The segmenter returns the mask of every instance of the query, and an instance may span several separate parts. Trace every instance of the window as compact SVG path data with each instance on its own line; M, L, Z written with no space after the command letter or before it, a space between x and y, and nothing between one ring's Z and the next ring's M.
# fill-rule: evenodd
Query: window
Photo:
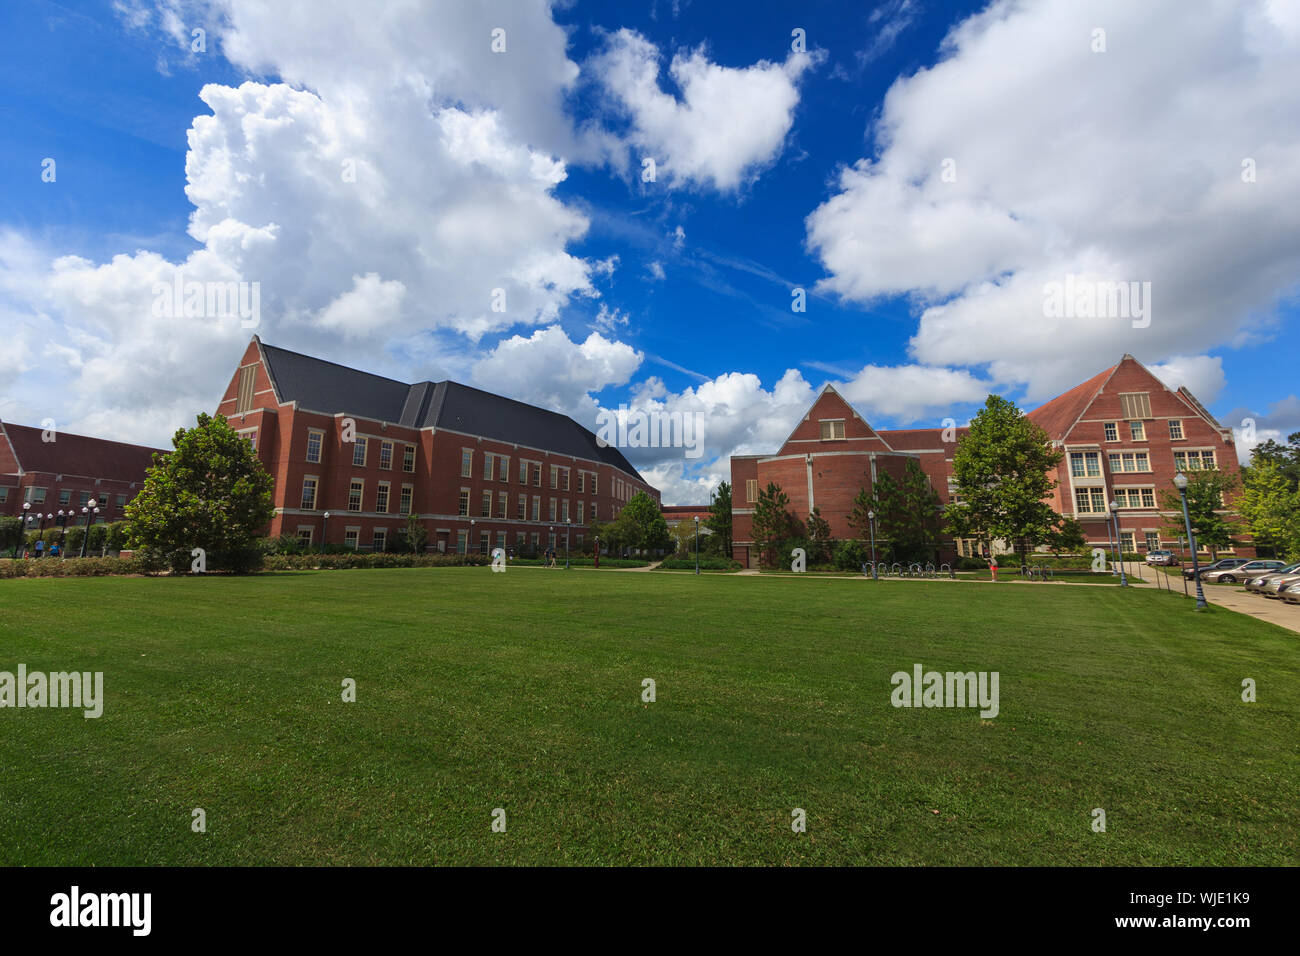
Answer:
M1134 535L1133 531L1121 531L1120 536L1120 551L1127 553L1131 553L1135 552Z
M528 477L529 463L524 460L520 460L519 465L519 483L525 486L528 482Z
M527 495L519 494L517 501L517 520L526 520L527 516Z
M746 501L752 503L756 501L758 496L757 479L748 479L746 482Z
M462 454L461 477L472 477L473 450L469 449L463 449Z
M549 503L549 519L552 523L557 520L557 498L551 497Z
M415 473L415 446L411 445L405 445L403 455L403 468L404 472L411 473Z
M257 447L257 428L239 430L237 434L248 441L252 450L256 453Z
M490 548L490 532L485 530L480 532L479 541L479 552L485 554L489 552Z
M300 526L297 530L297 540L300 546L305 547L310 547L313 539L313 528Z
M61 489L58 494L58 504L61 506L66 506L70 505L71 495L71 491L68 489Z
M1129 423L1131 441L1145 441L1146 439L1144 422L1140 421L1130 421Z
M1180 440L1184 439L1182 421L1177 419L1170 419L1168 422L1169 436L1171 440Z
M368 439L364 437L359 437L354 441L353 464L354 467L365 467L367 461L368 447Z
M503 456L499 456L498 480L501 482L508 482L509 478L510 462L509 457Z
M592 473L591 477L592 481L591 492L594 494L598 494L598 480L597 473Z
M413 489L411 485L403 485L401 489L399 501L399 513L405 515L411 513Z
M1073 477L1099 477L1101 473L1100 466L1100 456L1098 452L1072 452L1070 455L1071 473Z
M577 493L585 493L585 483L586 473L580 470L578 473L577 486Z
M391 470L394 446L392 442L386 441L381 441L379 459L379 468L385 470Z
M125 495L116 495L116 507L120 510L124 509L126 505L127 500Z
M238 378L236 413L242 413L252 409L254 401L256 364L240 368Z
M301 510L314 510L316 506L317 488L317 479L313 477L304 477L301 499Z
M345 529L345 536L344 543L346 547L357 550L358 544L360 529L355 527L350 527Z
M1081 488L1075 490L1076 513L1091 514L1104 513L1108 511L1103 488Z
M1174 451L1174 458L1177 469L1181 471L1210 470L1216 467L1214 450L1196 450L1192 451Z
M531 517L531 521L540 521L540 506L541 500L540 496L533 496L532 500Z
M1146 550L1151 551L1159 550L1161 546L1159 531L1147 531L1145 535Z
M376 513L387 513L390 493L390 482L379 482L377 486L375 509Z
M492 497L491 491L483 491L481 499L480 517L491 517Z
M598 519L597 502L593 501L590 504L590 520L595 523Z
M460 554L465 554L467 550L467 544L468 532L462 529L457 531L457 538L456 551Z
M558 466L552 465L550 468L550 476L549 487L553 490L557 489L558 485L558 474L559 470Z
M560 520L568 522L570 518L570 503L568 499L564 499L561 503L561 511Z
M1114 489L1115 502L1122 508L1137 508L1141 507L1150 508L1155 508L1155 497L1154 488L1150 487L1143 488L1118 488Z
M1118 441L1119 439L1117 422L1104 422L1105 437L1105 441L1109 442Z
M576 545L578 550L581 551L583 546L584 538L583 534L580 533L576 535Z
M508 503L508 494L504 491L498 492L498 517L503 519L507 517Z
M308 430L307 441L306 461L310 463L319 463L321 460L321 454L323 439L323 432L314 430Z
M541 484L542 467L541 464L535 464L533 475L533 485L540 488Z
M1138 393L1120 393L1121 415L1124 419L1132 420L1147 419L1152 417L1148 392L1140 392Z
M531 535L531 548L533 552L537 552L539 550L540 540L540 534L534 531Z
M494 474L495 456L491 453L484 453L484 467L483 478L489 481L493 479Z
M516 551L523 551L525 547L527 536L526 532L516 532Z
M89 491L82 491L79 495L79 504L82 508L88 506L90 495ZM39 489L41 493L40 500L44 501L44 493L45 489Z
M1149 455L1144 451L1135 452L1113 453L1109 454L1110 469L1112 473L1150 472Z
M561 490L567 491L570 490L570 468L563 468L561 471Z
M469 513L469 509L470 489L461 487L459 497L459 508L458 512L459 516L466 517Z
M507 533L504 531L500 531L496 533L496 547L505 550L506 542Z
M585 502L581 501L577 501L577 523L581 525L585 524L584 511Z
M845 436L844 425L844 420L822 420L820 423L820 437L822 441L835 440L844 440Z
M6 503L9 497L10 489L9 487L0 487L0 504ZM67 503L62 501L59 503Z
M362 509L362 500L364 489L364 481L360 479L352 479L350 483L348 506L348 510L354 512L360 512Z
M372 551L377 552L382 552L386 550L387 542L387 530L382 528L378 528L373 531L372 540Z

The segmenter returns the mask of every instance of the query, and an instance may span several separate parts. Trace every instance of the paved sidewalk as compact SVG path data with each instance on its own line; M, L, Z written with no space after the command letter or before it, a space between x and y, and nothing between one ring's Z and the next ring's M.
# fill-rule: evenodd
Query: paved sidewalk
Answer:
M1300 605L1289 604L1279 599L1270 599L1247 592L1237 587L1228 585L1204 585L1203 590L1208 603L1251 616L1300 633ZM1195 585L1191 586L1193 599Z

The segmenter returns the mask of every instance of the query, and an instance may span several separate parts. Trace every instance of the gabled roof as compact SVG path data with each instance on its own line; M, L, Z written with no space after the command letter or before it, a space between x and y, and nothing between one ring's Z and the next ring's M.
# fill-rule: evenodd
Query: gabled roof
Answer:
M1042 428L1052 440L1063 440L1066 434L1097 395L1117 368L1118 364L1098 373L1086 381L1028 413L1028 417Z
M644 481L638 472L615 446L600 447L595 435L568 416L451 381L408 384L259 342L270 378L281 402L296 402L303 408L328 414L343 413L413 428L435 427L533 447L609 464Z
M9 423L0 423L0 431L7 437L20 469L25 472L43 472L135 482L143 481L146 469L152 465L154 451L168 454L165 450L78 435L60 431L54 433L54 441L43 441L43 429Z

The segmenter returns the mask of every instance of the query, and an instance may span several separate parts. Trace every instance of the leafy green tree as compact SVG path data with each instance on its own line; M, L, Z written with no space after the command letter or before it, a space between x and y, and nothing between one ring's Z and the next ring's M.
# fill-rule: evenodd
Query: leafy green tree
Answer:
M1077 554L1087 550L1087 537L1081 524L1071 517L1060 516L1058 522L1050 531L1045 542L1052 553L1058 556L1063 553Z
M815 506L809 516L806 527L810 545L808 556L809 563L817 563L829 561L832 547L831 530L828 522L821 514L819 506Z
M903 477L899 481L886 471L878 472L875 490L878 536L888 541L894 560L906 563L933 559L942 526L942 505L927 476L915 459L907 459Z
M1238 487L1236 476L1217 470L1201 470L1191 472L1186 490L1188 513L1199 546L1206 546L1214 557L1220 549L1230 547L1234 542L1232 536L1234 528L1223 513L1232 494ZM1164 531L1171 536L1186 536L1181 497L1175 487L1160 491L1160 508L1168 514Z
M866 487L861 487L855 497L848 519L849 525L858 531L860 540L868 541L871 535L871 524L868 515L876 510L877 502Z
M621 544L626 547L649 551L671 548L673 541L659 505L646 492L637 492L626 504L616 520L617 532Z
M261 556L255 545L258 534L274 516L271 479L245 438L237 435L223 416L198 415L196 427L178 429L173 438L174 451L165 455L154 454L155 464L148 469L143 489L126 508L129 546L163 558L177 571L189 569L191 548L203 548L209 570L248 571L256 568Z
M774 564L786 541L797 533L796 522L793 515L788 511L789 499L780 486L770 481L765 489L760 490L753 514L752 537L761 563Z
M1270 438L1253 449L1249 469L1243 469L1243 474L1250 469L1266 464L1275 465L1289 482L1292 489L1300 488L1300 431L1288 435L1287 444L1284 445Z
M1235 502L1235 507L1245 520L1257 546L1273 549L1275 553L1293 558L1300 556L1300 491L1288 473L1284 463L1266 458L1242 470L1242 493ZM1300 438L1299 432L1292 438Z
M428 532L418 515L413 512L408 516L404 531L404 538L407 545L412 552L418 554L424 553L427 544Z
M706 540L709 544L709 549L729 558L732 554L732 487L728 482L722 481L711 497L710 514L704 523L710 533Z
M1064 455L1053 447L1047 434L1011 401L991 394L955 449L953 463L953 479L961 503L950 504L943 513L948 527L955 536L977 538L987 543L996 538L1012 542L1022 564L1032 546L1048 541L1059 517L1046 499L1058 483L1051 475Z

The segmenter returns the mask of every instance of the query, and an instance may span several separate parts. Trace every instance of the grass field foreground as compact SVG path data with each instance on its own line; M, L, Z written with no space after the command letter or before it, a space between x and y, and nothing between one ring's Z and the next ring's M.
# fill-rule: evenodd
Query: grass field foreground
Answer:
M0 583L0 671L103 671L107 704L99 720L68 710L0 709L0 864L1297 864L1300 790L1300 653L1294 633L1216 608L1198 615L1181 596L1149 589L1013 587L744 576L451 568L282 573L243 578L21 579ZM1000 672L1000 714L986 721L973 709L893 708L890 675L919 663L927 669ZM1242 702L1242 679L1257 681L1258 702ZM791 832L793 809L807 811L807 833ZM493 809L506 810L507 832L491 831ZM192 809L205 810L207 832L191 831ZM341 700L343 679L356 680L356 703ZM1093 809L1106 810L1107 832L1093 832ZM643 679L655 680L656 701L643 702Z

